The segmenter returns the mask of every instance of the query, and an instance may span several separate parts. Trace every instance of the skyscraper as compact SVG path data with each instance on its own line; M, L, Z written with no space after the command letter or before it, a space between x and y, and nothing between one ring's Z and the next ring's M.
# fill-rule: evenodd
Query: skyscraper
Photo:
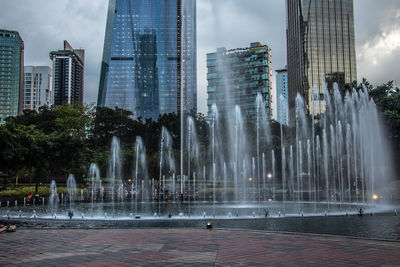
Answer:
M49 106L54 103L53 99L52 82L52 71L50 67L46 66L24 66L24 109L37 110L42 106Z
M288 88L287 69L279 69L281 70L276 70L276 82L277 114L277 121L280 123L288 125L289 123L289 116L288 95Z
M24 43L17 31L0 30L0 122L10 116L15 116L22 113L23 105L23 95L24 51Z
M110 0L109 4L98 97L98 106L104 106L112 108L117 107L133 111L135 117L158 119L159 114L180 112L181 96L183 97L183 107L186 111L195 110L197 105L196 66L196 0L155 0L151 1L145 0Z
M64 50L52 51L50 54L50 58L53 63L53 81L54 105L72 104L77 105L83 105L84 76L84 55L85 53L83 49L73 49L67 41L64 41Z
M333 82L338 83L341 90L351 86L356 80L357 75L356 68L354 21L353 0L286 0L287 10L287 40L289 92L289 106L294 111L294 101L297 91L304 96L309 109L312 108L311 101L312 94L310 89L315 85L317 89L318 98L317 100L319 109L324 109L321 105L323 92L322 87L326 83L331 91Z
M209 117L212 112L211 108L214 103L217 105L219 111L223 113L228 112L234 112L234 105L239 105L242 113L249 120L256 121L257 115L256 97L258 93L261 93L264 106L269 113L271 106L271 72L270 68L271 56L271 51L268 46L256 42L251 44L249 48L240 48L229 50L225 48L218 48L216 52L207 54L207 78L208 82L207 91L208 97L207 101Z

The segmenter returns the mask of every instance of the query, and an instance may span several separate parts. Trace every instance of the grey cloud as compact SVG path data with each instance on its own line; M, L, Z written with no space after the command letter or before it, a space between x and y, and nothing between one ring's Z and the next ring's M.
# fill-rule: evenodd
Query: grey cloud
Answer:
M92 103L96 101L100 71L100 67L104 38L108 0L0 0L0 28L19 31L25 43L25 63L35 65L51 65L48 55L50 51L61 49L63 39L69 40L73 47L86 49L85 88L85 102ZM206 113L206 53L214 51L218 47L224 46L228 48L244 47L248 46L250 42L259 41L270 46L272 50L272 69L284 67L286 63L285 0L197 0L198 68L198 110ZM377 65L372 64L368 56L362 56L372 52L363 49L367 44L374 47L384 33L398 26L396 15L400 14L400 0L354 0L355 14L356 45L358 53L358 70L359 78L366 77L376 84L392 79L400 80L397 64L400 54L398 49L393 49L391 54L380 57Z

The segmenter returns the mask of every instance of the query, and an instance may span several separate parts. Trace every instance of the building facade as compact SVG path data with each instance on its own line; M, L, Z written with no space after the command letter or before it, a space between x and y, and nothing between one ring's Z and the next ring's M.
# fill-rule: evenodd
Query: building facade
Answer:
M208 111L208 115L211 116L211 108L213 104L217 105L219 112L225 113L234 111L234 106L239 104L242 114L249 120L256 121L257 110L256 101L257 94L261 92L263 104L270 116L271 98L271 72L270 68L271 58L271 51L269 47L256 42L251 44L249 48L240 48L229 50L222 48L217 49L217 52L207 54L207 79L208 83L207 90L208 97L207 101Z
M287 69L279 69L281 70L276 70L276 87L277 109L277 121L282 124L289 125L289 107L288 82Z
M317 113L324 111L323 96L323 87L326 83L331 92L333 83L338 83L339 87L342 91L353 86L357 79L355 45L353 0L286 0L287 10L287 29L289 96L289 105L291 110L294 110L294 100L298 92L303 95L310 110L313 106L318 107ZM318 97L314 97L311 89L315 85ZM312 105L312 96L314 100L316 105ZM305 72L298 75L294 74L300 72Z
M23 95L24 53L24 43L17 31L0 30L0 122L10 116L16 116L22 113L23 107Z
M46 66L24 66L24 109L37 110L42 106L50 106L54 103L52 87L52 71L50 67Z
M185 111L197 110L196 49L196 0L171 0L167 1L157 0L152 1L142 0L110 0L109 4L98 98L98 106L105 106L111 108L117 107L133 111L135 117L151 118L156 120L161 113L179 113L182 99Z
M73 49L67 41L64 41L64 49L62 50L50 52L50 58L53 63L53 81L52 86L54 94L54 105L72 104L75 105L83 105L84 79L84 49Z
M293 122L295 117L295 106L297 94L300 94L303 98L307 99L308 87L305 69L305 58L306 58L304 42L305 34L305 25L303 15L302 0L286 0L286 15L287 57L288 85L289 118L290 122Z

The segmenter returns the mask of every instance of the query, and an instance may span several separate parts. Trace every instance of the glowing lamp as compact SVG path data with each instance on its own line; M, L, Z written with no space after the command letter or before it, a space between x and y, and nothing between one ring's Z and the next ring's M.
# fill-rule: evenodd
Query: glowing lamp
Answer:
M380 197L376 194L373 194L372 197L373 200L376 200Z

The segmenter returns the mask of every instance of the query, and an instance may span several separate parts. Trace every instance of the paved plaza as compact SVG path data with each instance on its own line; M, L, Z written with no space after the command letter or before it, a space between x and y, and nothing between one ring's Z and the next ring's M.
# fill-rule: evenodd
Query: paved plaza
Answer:
M19 229L14 233L0 234L0 265L37 266L172 266L178 265L183 266L283 266L292 265L303 266L307 265L318 266L350 266L354 265L371 266L383 265L388 266L400 266L400 242L363 239L334 236L303 234L276 233L257 231L231 230L215 230L175 228L171 229Z

